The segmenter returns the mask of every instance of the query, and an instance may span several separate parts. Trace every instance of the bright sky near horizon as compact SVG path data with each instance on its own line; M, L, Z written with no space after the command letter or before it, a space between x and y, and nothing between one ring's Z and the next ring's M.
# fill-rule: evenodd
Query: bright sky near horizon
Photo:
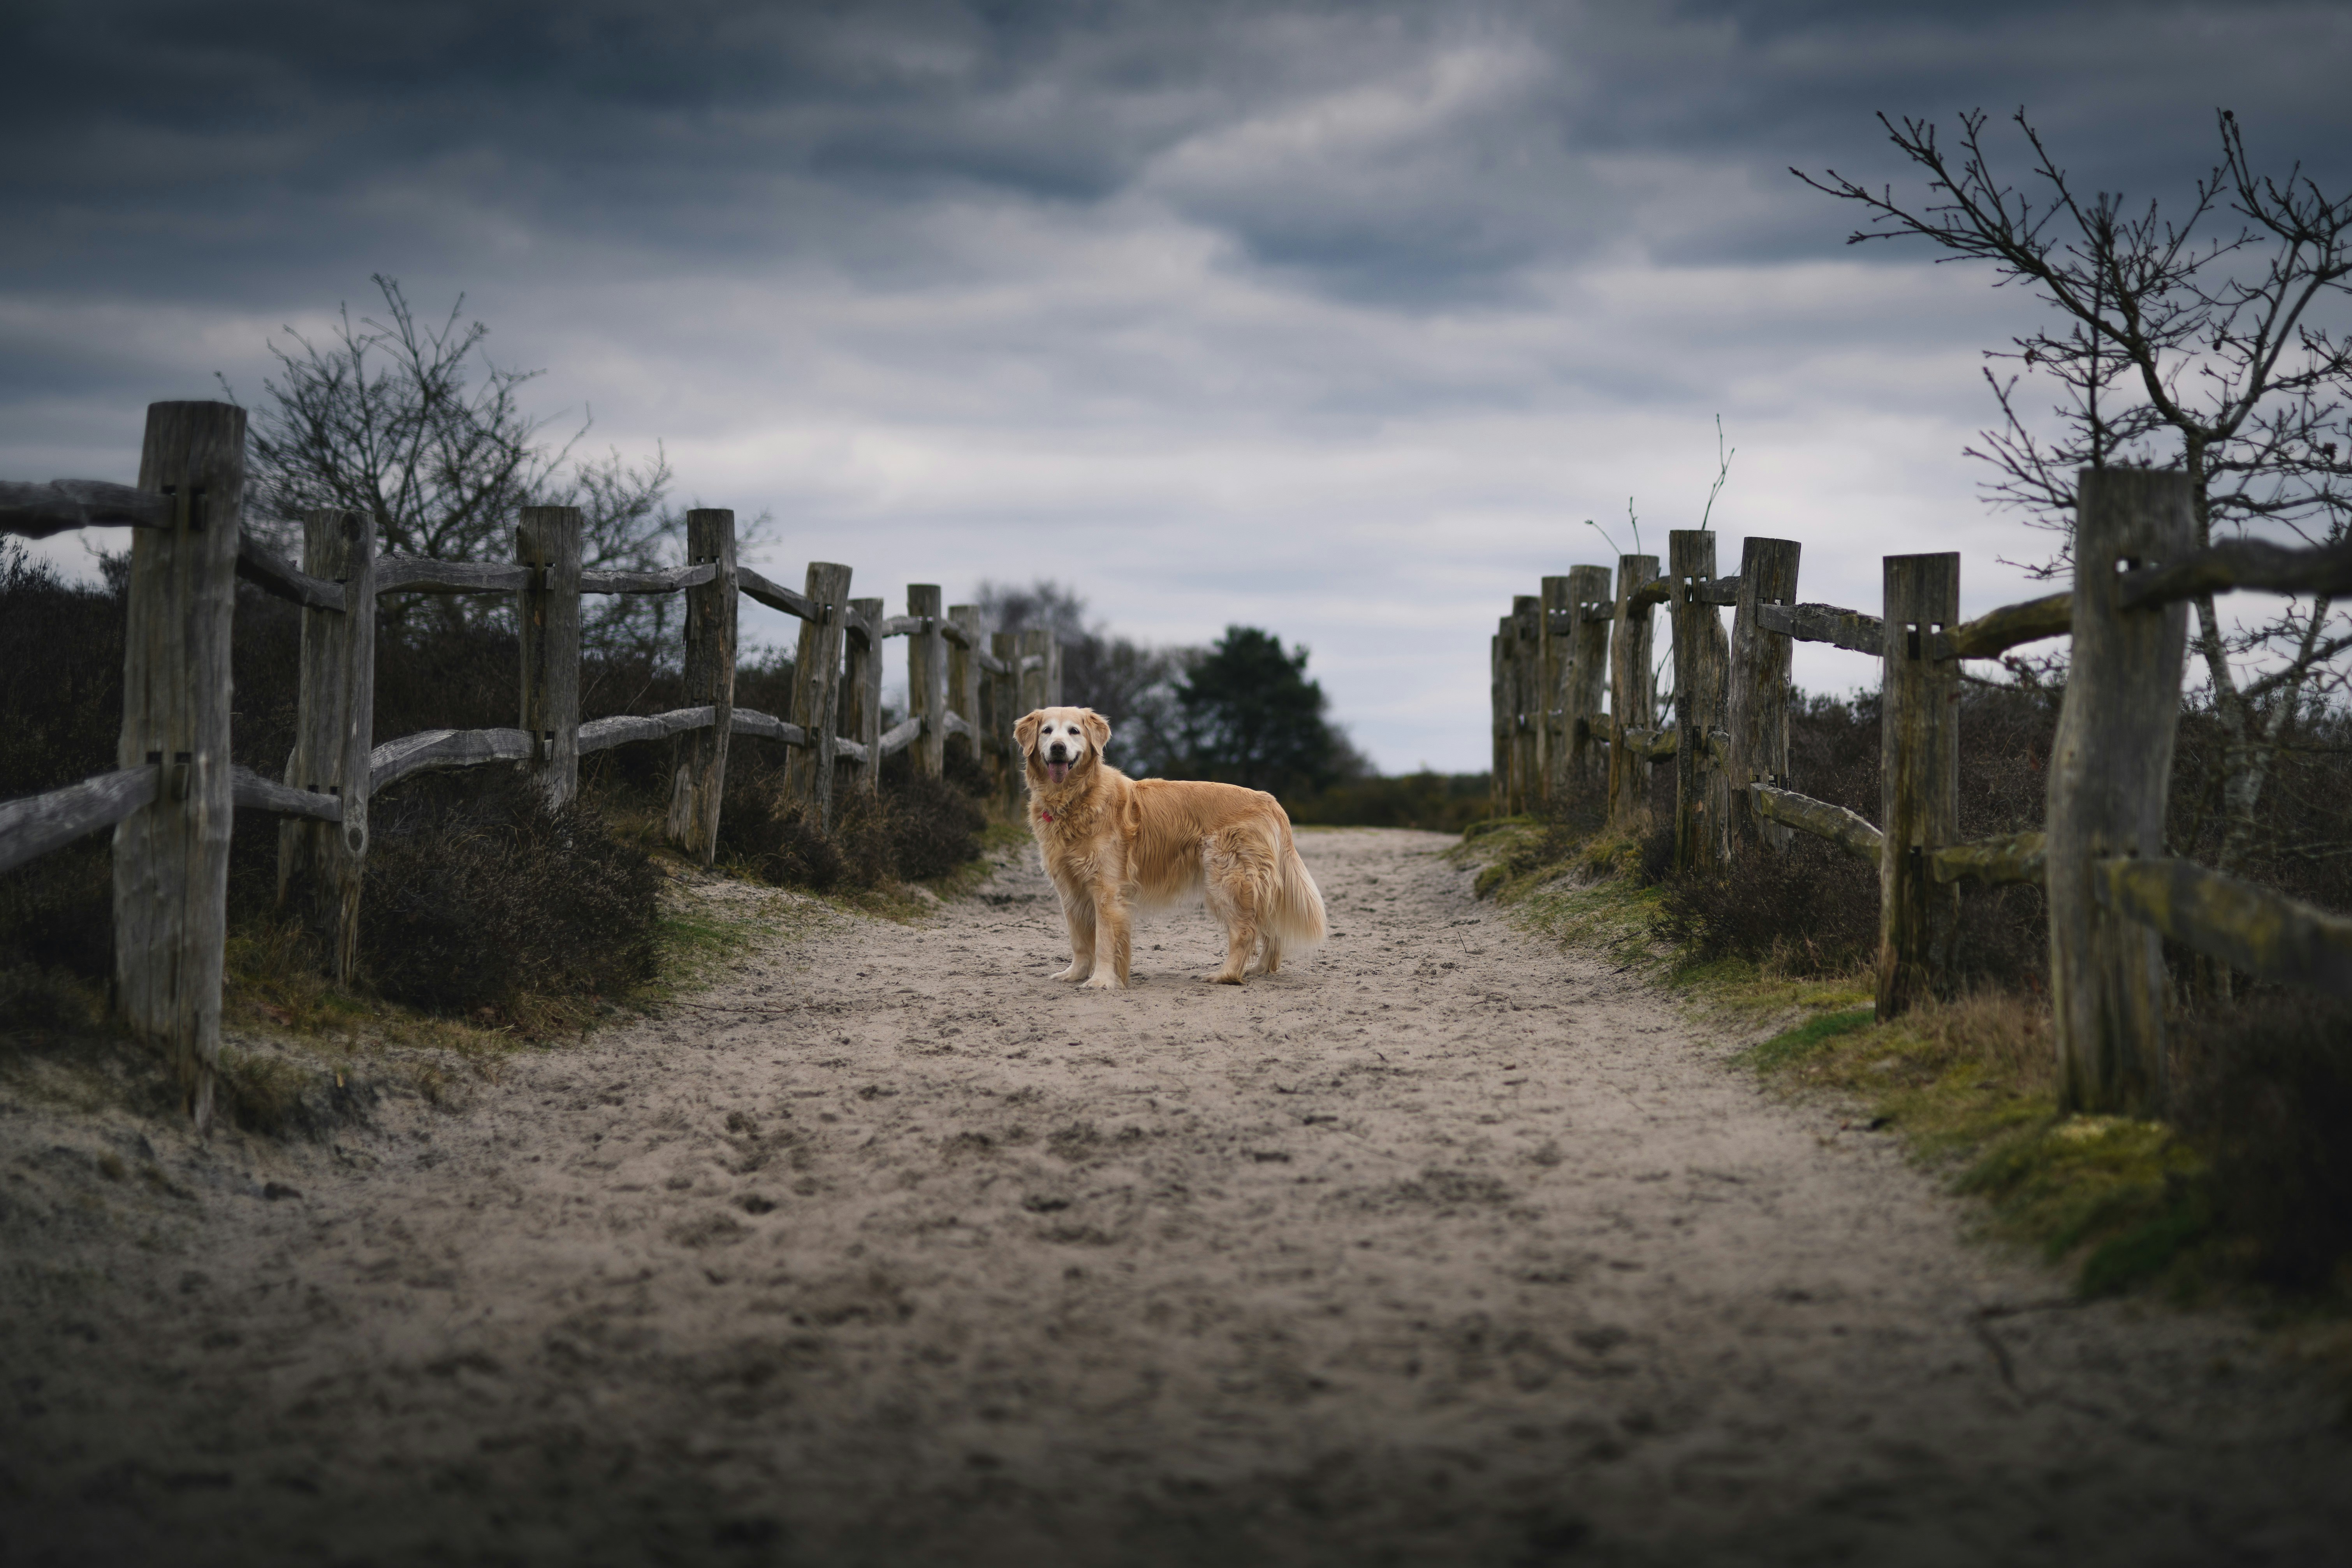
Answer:
M1716 470L1716 417L1738 455L1714 521L1727 573L1748 533L1801 540L1804 598L1874 607L1882 553L1958 548L1968 613L2034 593L2016 567L2049 546L1978 495L1983 471L1962 453L1992 414L1979 356L2035 320L2030 297L1911 244L1843 245L1861 215L1799 184L1790 165L1919 191L1872 117L2028 110L2080 187L2178 203L2216 157L2215 110L2234 108L2261 167L2304 163L2333 190L2352 175L2352 8L2335 4L1346 4L376 5L33 5L12 9L0 264L0 475L130 479L148 401L261 392L273 333L324 334L340 303L373 313L372 272L396 275L422 314L464 298L499 363L545 368L532 407L595 417L591 445L670 457L681 500L774 514L776 541L757 563L792 583L810 558L848 562L859 590L901 603L906 583L1062 580L1125 636L1196 644L1239 622L1306 644L1340 722L1383 769L1485 767L1487 637L1541 574L1612 558L1631 496L1646 545L1697 521ZM1802 648L1800 682L1835 690L1872 677L1855 655ZM2021 182L2028 158L2012 133L1994 143ZM755 611L749 630L782 641L782 619ZM73 540L47 552L86 570Z

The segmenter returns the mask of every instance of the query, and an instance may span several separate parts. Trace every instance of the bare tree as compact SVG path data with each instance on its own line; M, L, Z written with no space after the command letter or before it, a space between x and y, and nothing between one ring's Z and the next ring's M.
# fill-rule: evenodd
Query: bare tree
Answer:
M1181 750L1175 686L1203 650L1152 647L1111 634L1102 625L1087 621L1086 601L1072 589L1042 578L1025 586L982 581L974 595L984 624L992 630L1010 632L1034 628L1050 629L1063 646L1064 694L1070 704L1093 708L1111 722L1115 732L1111 750L1119 767L1136 776L1164 771Z
M577 506L583 513L583 562L590 566L644 569L659 565L681 533L682 517L665 504L672 475L663 452L632 465L614 449L599 460L575 457L590 420L559 441L520 405L520 390L543 372L501 369L481 351L488 328L462 319L462 295L438 327L418 320L395 279L377 274L386 320L353 319L343 307L332 340L322 345L289 328L289 343L269 342L280 374L264 383L265 400L249 426L255 521L284 533L305 509L339 507L373 514L384 552L449 560L502 559L509 552L517 510L526 505ZM593 612L583 631L593 647L666 646L667 599L614 599ZM491 609L486 602L453 595L385 600L386 625L395 630L427 615L445 624Z
M2002 282L2022 281L2058 318L1986 356L2022 369L1986 371L2001 418L1968 454L1992 464L1991 499L2067 537L2039 574L2069 570L2076 471L2089 466L2179 464L2192 479L2199 545L2251 531L2339 543L2352 528L2352 344L2319 318L2352 289L2352 195L2329 197L2295 164L2282 180L2254 174L2234 114L2220 110L2221 161L2197 184L2185 218L2165 219L2155 203L2131 217L2118 194L2081 198L2021 110L2013 117L2034 157L2032 195L1999 179L1983 147L1984 112L1962 114L1958 146L1948 153L1930 121L1880 119L1895 146L1927 176L1927 202L1915 208L1829 171L1820 179L1791 169L1807 185L1866 207L1873 219L1848 242L1919 237L1957 258L1991 261ZM2198 599L2196 647L2231 749L2224 763L2225 867L2248 854L2271 762L2317 707L2342 694L2343 672L2330 664L2352 646L2352 623L2328 597L2292 602L2271 618L2223 626L2208 595ZM2056 384L2055 435L2039 435L2016 401L2022 374Z

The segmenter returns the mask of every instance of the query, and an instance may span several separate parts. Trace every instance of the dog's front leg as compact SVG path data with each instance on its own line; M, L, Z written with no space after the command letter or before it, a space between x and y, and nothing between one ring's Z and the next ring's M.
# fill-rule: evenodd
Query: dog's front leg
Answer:
M1123 988L1129 982L1131 952L1130 922L1126 902L1116 885L1094 889L1092 900L1096 917L1090 945L1095 956L1094 971L1085 984L1089 988Z
M1097 951L1097 915L1093 901L1082 893L1075 896L1067 889L1059 890L1073 957L1071 964L1055 976L1057 980L1084 981L1094 969Z

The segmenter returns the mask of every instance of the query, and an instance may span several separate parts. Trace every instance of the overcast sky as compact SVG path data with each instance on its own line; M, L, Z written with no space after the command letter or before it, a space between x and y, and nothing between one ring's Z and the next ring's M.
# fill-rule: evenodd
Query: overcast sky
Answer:
M1631 496L1648 548L1697 520L1716 469L1716 416L1738 454L1713 521L1727 573L1750 532L1802 542L1801 596L1874 609L1882 553L1958 548L1969 613L2032 592L1996 558L2036 559L2046 543L1982 501L1964 447L1990 416L1979 354L2034 321L2032 300L1913 245L1844 246L1860 215L1796 182L1790 164L1916 189L1872 117L2028 110L2082 187L2177 201L2214 159L2216 108L2235 109L2263 166L2301 160L2339 190L2352 166L2352 6L2327 5L1328 5L424 4L11 5L0 183L0 476L131 479L148 401L262 392L270 335L374 309L370 273L394 274L425 313L464 297L500 363L544 370L534 409L594 413L593 442L635 457L665 443L684 500L775 514L779 538L759 564L794 584L810 558L851 563L857 589L901 605L907 583L1059 578L1122 634L1197 644L1240 622L1307 644L1339 719L1384 769L1485 767L1487 637L1541 574L1612 559ZM1834 690L1873 675L1855 655L1801 648L1799 679ZM782 620L747 605L752 632L781 641Z

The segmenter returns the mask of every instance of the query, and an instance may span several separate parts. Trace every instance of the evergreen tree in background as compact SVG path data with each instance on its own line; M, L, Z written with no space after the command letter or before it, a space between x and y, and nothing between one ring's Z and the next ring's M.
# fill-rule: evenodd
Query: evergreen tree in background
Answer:
M1307 678L1307 649L1285 650L1279 637L1258 628L1230 626L1220 641L1193 661L1175 689L1183 756L1172 773L1234 783L1282 795L1313 794L1364 770L1362 760L1326 717L1328 700L1318 683Z

